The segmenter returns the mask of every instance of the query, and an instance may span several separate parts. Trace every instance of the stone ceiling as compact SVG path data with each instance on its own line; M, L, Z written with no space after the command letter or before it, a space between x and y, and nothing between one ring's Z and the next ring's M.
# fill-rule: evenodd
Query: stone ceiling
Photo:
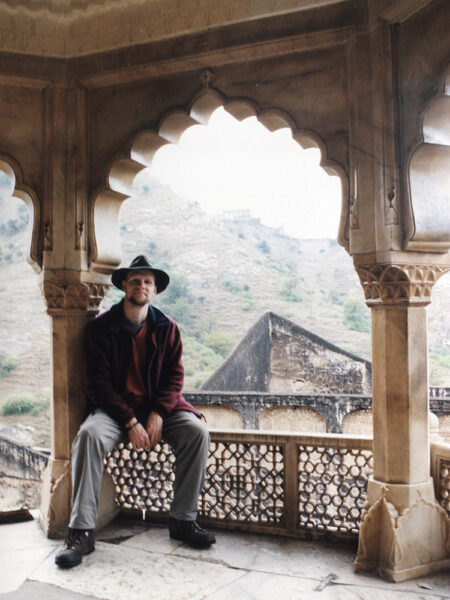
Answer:
M369 26L380 18L401 23L433 0L0 0L0 51L47 57L67 58L87 55L154 41L173 38L185 34L201 32L223 25L245 22L273 15L281 15L343 3L356 9L366 6Z
M217 26L250 20L274 14L280 14L338 3L343 0L3 0L0 4L0 51L14 52L44 56L64 57L79 56L177 36L183 34L202 31Z

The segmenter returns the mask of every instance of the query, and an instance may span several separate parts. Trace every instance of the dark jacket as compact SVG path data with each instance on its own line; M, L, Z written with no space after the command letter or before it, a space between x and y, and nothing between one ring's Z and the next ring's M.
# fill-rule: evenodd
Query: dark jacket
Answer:
M151 411L157 411L163 418L178 410L188 410L200 415L197 410L184 399L181 393L184 379L184 369L182 363L182 343L179 328L175 322L155 307L149 306L147 319L148 327L147 334L148 368L147 372L148 400L145 406L135 410L125 400L125 387L129 362L131 356L132 332L125 326L126 320L123 312L123 300L108 311L90 322L86 329L86 387L88 408L92 411L97 408L101 408L121 425L125 425L134 416L143 421Z

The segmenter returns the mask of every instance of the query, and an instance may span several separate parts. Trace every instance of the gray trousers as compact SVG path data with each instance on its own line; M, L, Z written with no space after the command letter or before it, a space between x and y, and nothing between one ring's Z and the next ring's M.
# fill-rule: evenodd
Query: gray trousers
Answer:
M72 509L69 527L79 529L94 529L97 515L99 497L103 474L105 457L124 437L123 429L103 411L98 409L84 421L72 445ZM177 411L164 419L162 436L164 441L169 443L175 455L175 472L174 495L170 510L170 516L183 520L195 520L197 515L198 499L204 481L210 438L205 425L196 415L188 411Z

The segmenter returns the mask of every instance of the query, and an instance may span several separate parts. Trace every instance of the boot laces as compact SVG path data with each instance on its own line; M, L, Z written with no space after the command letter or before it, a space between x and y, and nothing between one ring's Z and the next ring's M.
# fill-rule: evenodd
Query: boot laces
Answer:
M75 549L82 544L83 538L88 536L88 532L83 530L77 530L75 529L70 531L66 541L66 549Z

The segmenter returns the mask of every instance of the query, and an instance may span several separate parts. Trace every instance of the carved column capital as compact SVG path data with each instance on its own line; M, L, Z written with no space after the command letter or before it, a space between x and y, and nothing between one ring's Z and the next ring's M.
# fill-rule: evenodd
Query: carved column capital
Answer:
M44 282L43 287L43 293L45 297L49 314L63 310L77 310L96 313L105 294L111 286L107 284L102 284L87 282L77 282L66 284L57 284L49 282Z
M378 305L400 305L425 306L431 302L432 287L442 275L449 271L450 267L433 265L393 264L356 265L355 267L365 294L366 302L369 307L374 307Z

